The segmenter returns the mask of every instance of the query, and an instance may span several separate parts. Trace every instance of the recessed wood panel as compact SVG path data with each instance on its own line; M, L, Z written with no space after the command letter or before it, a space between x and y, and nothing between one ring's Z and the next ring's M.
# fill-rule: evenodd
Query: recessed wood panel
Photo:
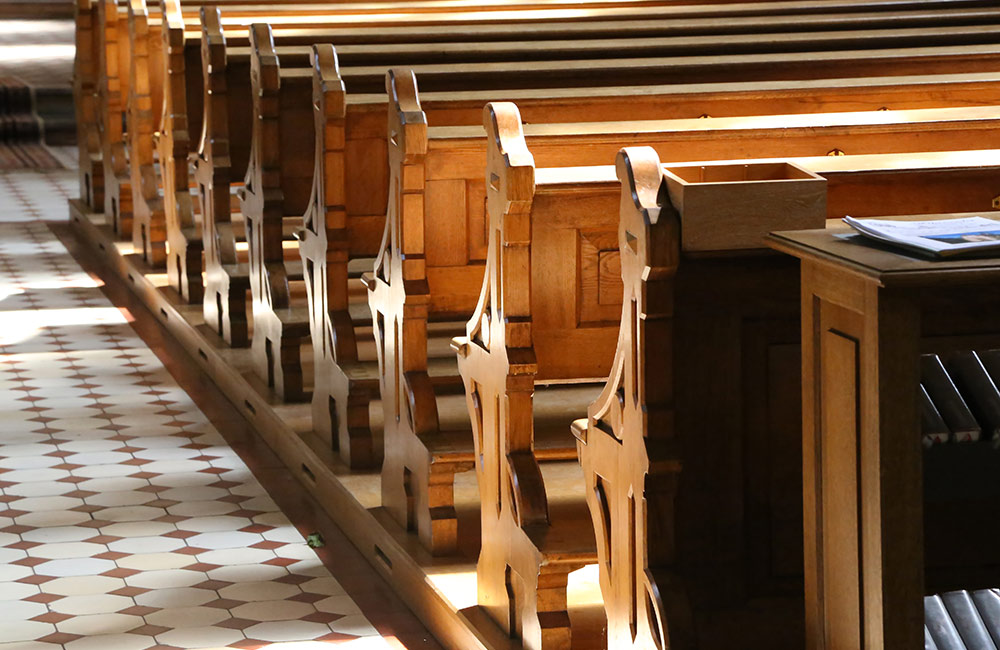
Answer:
M825 629L827 648L862 648L861 590L860 577L862 573L859 544L860 532L858 493L859 468L858 413L858 342L830 329L820 334L821 388L819 445L821 458L820 467L824 488L822 496L821 537L822 559L826 598L824 604L827 621L836 621L837 625L828 625Z
M388 193L388 162L384 135L381 139L363 140L348 140L345 149L347 170L370 170L360 175L352 175L348 180L346 191L346 205L349 214L361 214L365 215L384 214L386 209Z
M609 323L620 319L621 312L622 288L620 253L618 249L617 233L609 230L584 230L579 232L579 314L578 325Z
M463 266L468 263L468 249L466 181L462 179L427 181L425 187L424 225L425 233L425 251L428 266Z
M488 223L486 217L486 192L484 179L466 181L466 197L468 220L468 257L469 261L485 262L488 248Z

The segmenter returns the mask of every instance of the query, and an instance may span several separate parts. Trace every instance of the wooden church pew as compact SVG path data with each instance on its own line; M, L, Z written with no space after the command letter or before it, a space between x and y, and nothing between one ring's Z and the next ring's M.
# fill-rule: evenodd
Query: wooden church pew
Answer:
M140 188L133 188L130 196L126 190L130 187L123 176L129 174L131 167L127 160L127 148L129 143L120 138L117 126L119 118L106 112L122 114L123 97L127 96L127 86L123 80L116 80L115 59L126 57L128 50L123 50L116 55L112 54L115 48L111 47L108 51L107 63L108 81L102 85L108 89L107 100L99 104L102 108L99 112L105 117L102 121L104 128L98 129L97 138L103 142L103 148L113 155L104 156L103 169L114 169L116 175L111 181L115 186L115 191L111 194L116 194L117 198L107 198L105 209L113 214L113 222L122 224L119 228L120 233L126 236L129 232L128 223L130 219L130 212L121 206L128 206L133 197L141 199L146 193ZM743 7L734 12L724 7L711 9L719 16L719 9L733 13L752 16L758 14L782 10L787 12L804 11L800 3L771 3L762 10ZM234 4L224 2L216 4L227 4L238 20L245 20L273 13L248 3ZM182 23L185 13L177 5L177 0L169 0L163 4L164 12L173 13L173 18L163 18L168 22ZM286 11L290 13L316 11L316 5L298 5L284 2L285 6L277 8L273 11ZM159 52L159 48L155 42L148 47L154 61L149 69L155 73L159 68L156 62ZM113 35L116 30L109 25L107 32L108 43L117 41L120 49L126 46L122 39ZM330 14L352 11L351 7L356 5L338 5L336 9L326 8L325 13ZM88 187L94 183L90 178L94 173L85 169L81 175L83 186ZM940 7L940 3L926 2L924 3L910 3L905 6L919 6L925 10ZM829 9L857 9L858 7L849 3L830 3ZM423 11L434 20L435 11L441 12L441 8L425 7ZM114 13L106 7L114 7L116 0L106 0L102 3L109 16ZM480 7L480 13L491 13L488 9L493 9L492 14L498 14L495 10L507 5L502 5L495 7ZM660 10L673 11L674 15L679 14L677 10L685 7L665 7ZM117 94L113 90L115 83L123 84L122 92ZM158 85L155 76L152 82L152 91L156 96ZM616 11L623 12L635 12L637 7L625 8ZM896 16L895 27L901 26L900 19L905 21L905 17ZM171 142L163 146L163 151L168 152L172 150ZM427 3L408 3L408 6L418 8ZM121 10L119 13L117 32L121 33ZM617 3L601 3L602 7L590 10L591 14L605 6ZM955 20L955 15L941 17L943 21ZM156 246L147 246L162 251L162 242L158 242ZM158 117L159 111L155 110L156 104L154 100L154 122ZM700 15L706 12L688 12L684 15ZM185 3L186 6L198 7L198 3ZM132 178L132 187L138 182L138 178ZM168 208L173 206L172 200L168 199ZM647 13L656 9L645 8ZM89 168L89 162L85 162L85 168ZM116 216L120 211L122 214L120 219ZM188 9L185 15L192 15ZM154 261L158 263L160 260L158 256ZM336 18L328 14L328 18ZM155 230L162 230L161 226ZM121 7L121 2L116 3ZM788 6L781 10L784 5ZM867 8L870 12L872 7ZM150 231L155 229L146 228ZM831 26L837 28L836 24ZM945 11L955 11L950 9Z
M326 394L326 391L321 389L318 384L326 380L318 380L316 390L318 391L314 394L315 408L317 412L322 412L325 416L322 420L318 419L322 416L317 416L317 421L322 423L317 428L324 433L323 437L329 439L333 439L333 432L326 434L325 430L329 427L331 407L331 396ZM293 367L292 372L297 376L300 371L297 366L298 358L295 354L288 357L292 360ZM364 440L364 445L368 448L368 436L351 435L351 440L358 441ZM354 455L346 450L347 444L340 445L342 455L346 454L349 459ZM325 260L314 260L315 268L320 269L321 265L325 264ZM210 304L206 308L211 310L213 305L217 311L220 300L216 299L214 305ZM377 176L378 172L373 169L372 176L373 178ZM328 355L324 361L328 362L330 359L329 353L323 353ZM271 376L277 376L277 372L271 372ZM320 365L320 359L316 358L317 365ZM242 296L242 292L236 292L237 296ZM330 373L324 372L323 376L329 376ZM223 299L221 302L225 304L227 300ZM330 345L324 349L331 350ZM364 175L359 175L359 178L363 178ZM323 365L331 365L328 363L323 363ZM218 138L211 138L214 140L218 140ZM272 354L272 363L274 358ZM341 434L345 432L341 430ZM339 442L347 442L343 440ZM342 439L345 436L341 435ZM306 237L309 236L307 232ZM332 369L330 372L334 372ZM358 428L364 428L359 426ZM370 460L365 462L371 462Z
M131 206L133 190L130 184L131 171L128 156L128 143L125 139L123 125L130 93L130 74L133 51L149 58L151 64L139 66L150 81L150 90L155 100L162 90L160 61L162 52L160 33L161 22L157 16L150 20L145 0L90 0L100 28L95 32L98 63L95 90L97 98L97 122L91 128L96 128L96 136L100 143L101 177L106 188L102 185L99 191L104 194L104 205L91 205L111 215L116 232L123 237L131 236ZM89 157L80 172L85 176L84 184L93 187L95 174ZM241 0L240 6L256 4L256 14L277 3L263 0ZM160 7L165 12L179 9L180 0L164 0ZM143 16L141 25L135 28L129 23L137 12ZM159 111L154 110L153 120L159 120ZM201 2L192 0L191 5L200 6ZM230 4L229 0L221 0L218 4ZM154 102L155 109L160 108L160 104Z
M486 242L476 230L484 224L480 163L488 143L476 127L426 128L429 121L421 110L412 74L389 74L387 81L393 116L390 123L390 189L390 201L390 211L382 253L384 270L369 281L373 315L377 316L376 336L380 339L383 403L405 403L396 393L410 386L395 378L401 372L411 379L419 372L427 373L427 322L470 311L476 300L475 281L484 258ZM722 155L751 157L769 152L794 155L845 150L854 154L939 148L945 150L989 144L1000 114L993 106L974 109L927 109L900 113L890 120L885 113L853 114L781 115L746 118L609 123L528 125L526 135L539 164L548 166L593 164L609 159L622 144L654 141L667 160L711 159ZM426 423L386 420L383 431L386 453L382 468L383 504L405 525L418 531L425 546L445 554L454 549L455 521L446 468L450 462L459 472L471 451L471 438L449 438L445 448L432 434L443 435L432 416ZM606 320L610 310L595 299L578 308L588 314L585 320ZM602 257L580 261L599 275ZM396 268L402 259L419 259L414 268ZM585 247L601 251L606 242L586 240ZM335 372L317 358L317 372ZM595 275L594 286L604 286L606 280Z
M323 66L317 68L316 118L325 122L327 131L320 141L334 144L323 156L317 155L316 183L322 183L307 216L300 249L305 266L315 269L307 275L314 347L313 423L315 431L353 466L371 465L379 456L367 423L367 402L372 394L373 375L356 364L358 354L352 319L347 312L347 260L373 252L371 233L381 230L388 181L378 174L385 161L385 96L345 95L332 51ZM492 92L423 93L423 106L431 123L468 124L486 100L498 95L524 103L528 122L536 121L535 110L575 122L593 118L718 115L742 115L758 113L872 109L871 96L881 98L877 106L908 107L974 104L991 100L995 80L950 77L946 75L904 79L882 78L770 84L706 84L682 86ZM475 293L475 278L468 293ZM320 166L329 159L330 167Z
M92 210L103 205L103 170L101 146L97 125L99 114L97 95L98 71L100 57L98 49L98 19L96 3L91 0L75 0L74 7L75 41L76 51L74 59L73 78L74 107L77 132L77 145L81 200Z
M169 271L173 285L189 299L196 300L198 296L190 294L192 285L197 287L197 283L192 283L190 279L185 272L178 271L178 269L193 266L196 255L186 247L187 239L175 236L178 229L192 230L193 217L186 206L189 201L188 197L178 197L177 202L171 198L166 199L167 220L180 224L174 231L178 256L172 261ZM899 14L886 15L880 14L849 15L849 23L830 21L823 22L824 29L840 29L847 25L871 27L882 24L887 20L892 19L892 26L896 29L914 24L911 20L920 19L920 24L924 24L929 16L925 14L912 17ZM183 180L184 170L177 170L178 165L175 161L182 156L174 156L175 149L179 153L183 151L183 147L178 147L178 143L174 142L172 135L176 131L172 127L173 122L179 121L181 116L175 115L173 119L166 120L160 136L160 147L161 159L166 160L168 164L164 166L175 179ZM151 232L162 232L165 228L161 225L139 224L136 228L136 244L144 251L148 249L159 251L164 250L164 243L162 239L153 243L138 236L142 231ZM762 30L773 29L789 29L791 24L787 16L776 16L778 17L755 18L757 27ZM921 37L918 33L904 34L898 31L891 36L899 43L908 42L897 40L901 37L905 39L916 39ZM626 24L621 27L609 25L607 29L611 32L625 34L629 32L629 27L633 28L636 26ZM182 60L171 55L174 62L172 68L174 75L179 70L183 71L184 67ZM755 47L752 42L745 44L729 43L727 49ZM478 55L486 57L495 58L502 55L486 49ZM949 14L940 18L945 22L959 20L959 15ZM348 34L337 33L335 37L350 44L351 40ZM183 41L183 36L174 33L169 40L175 42ZM697 33L698 28L704 32L705 26L688 25L687 28ZM851 34L843 34L840 38L846 42L854 42ZM179 104L175 98L168 98L164 101L170 102L172 108ZM158 255L151 261L158 266L162 261L162 255ZM292 13L298 10L294 6L282 7L282 9ZM167 85L167 93L172 88L180 88L176 82ZM360 52L356 54L348 48L348 53L355 58L364 55ZM487 33L487 38L498 38L499 34L495 31L491 34ZM590 23L591 33L600 33L595 27L594 23ZM808 22L808 15L804 24L797 24L797 29L803 29ZM960 19L964 21L976 20L976 16L970 16ZM403 38L420 38L411 32ZM684 26L674 26L673 31L683 31ZM384 29L378 32L378 38L385 38ZM554 33L566 29L560 25L557 30L553 25ZM439 55L446 56L448 50L442 50ZM137 178L133 178L133 188L138 184ZM162 222L164 217L157 215L156 220ZM643 23L643 29L649 29L648 23ZM167 51L176 53L168 44ZM189 260L187 267L185 267L182 260ZM749 29L751 25L743 25L742 29ZM134 195L139 196L139 190L133 190ZM612 44L608 44L608 50L613 50ZM655 47L665 47L662 45L650 44ZM405 49L399 52L401 56L405 53ZM304 37L300 34L297 38L300 40ZM177 18L178 26L182 18ZM193 67L192 71L197 71L197 67ZM181 185L179 180L174 185ZM540 28L545 25L535 25ZM462 46L464 51L469 49ZM351 5L342 5L346 8ZM144 222L149 220L143 217ZM238 17L238 20L246 19ZM356 38L357 34L351 34ZM710 45L706 41L706 47ZM193 123L189 119L188 124ZM983 29L981 27L972 29ZM976 38L974 34L969 35ZM979 21L984 17L980 16ZM177 190L175 194L181 191Z
M116 228L122 237L130 234L131 213L126 209L133 195L142 196L141 191L131 190L126 177L130 172L127 156L128 141L122 139L117 125L124 116L125 99L128 95L128 87L122 75L127 74L129 52L142 50L148 52L152 59L149 69L155 75L151 80L151 89L155 96L161 85L156 77L159 70L160 44L155 34L159 32L161 21L156 17L150 22L151 30L126 28L128 16L140 8L145 13L146 3L129 0L94 0L100 4L98 18L105 26L98 34L104 38L96 45L106 53L101 70L105 77L97 83L107 97L99 105L99 123L95 125L97 136L111 156L103 156L102 174L114 169L115 175L111 180L115 197L106 199L104 210L112 214ZM251 21L281 15L293 19L284 21L289 28L315 26L317 22L348 19L352 14L381 15L383 20L400 20L399 8L386 3L301 4L293 0L275 3L251 0L230 1L221 0L211 5L225 6L234 23L245 26ZM162 5L163 22L181 26L185 18L195 16L203 3L198 1L185 2L183 8L178 0L165 0ZM447 22L454 11L454 7L445 3L415 1L406 3L407 10L423 14L432 22ZM647 0L609 0L598 3L582 3L590 13L599 13L606 7L618 7L634 13L644 4L661 4ZM510 3L481 5L477 11L492 18L509 9ZM518 7L536 8L544 5L529 2L517 3ZM130 42L135 38L146 41L145 45ZM572 3L563 3L561 7L572 9ZM531 20L541 20L544 16L534 16Z
M499 64L428 65L417 68L428 74L435 85L451 86L468 83L484 83L502 89L513 84L532 86L541 84L565 83L578 84L582 81L572 69L567 73L567 68L580 68L575 62L529 62L518 65L540 81L526 81L525 74L517 78L509 73L510 66L503 67ZM646 60L616 60L603 67L587 62L594 69L589 81L598 76L616 80L633 74L636 80L648 70L647 65L670 72L689 70L698 65L683 57L675 61L668 59L654 62ZM225 195L217 197L212 194L222 188L214 183L219 179L218 165L208 160L209 156L200 156L197 165L198 173L203 179L214 178L212 183L199 183L207 188L208 195L202 198L206 221L220 222L220 216L212 212L216 210L225 211ZM817 61L818 73L809 69L799 70L802 76L831 74L827 66L832 60L836 62L835 70L842 66L853 70L856 63L847 53L817 53L814 58L808 55L797 55L796 60L803 59ZM372 83L381 66L342 69L341 76L349 86L364 86ZM895 59L897 54L907 50L895 50L888 54L873 50L857 53L862 71L876 60ZM734 69L733 59L710 57L711 61L691 57L718 70L718 75L743 75L748 72L741 70L722 72L723 68ZM213 291L208 291L205 298L206 316L211 323L218 321L218 291L212 297L207 296ZM219 328L228 341L232 342L232 319L223 313L220 320L227 321ZM790 55L760 55L774 65L778 59L788 61ZM282 56L304 56L307 52L289 48ZM963 48L949 50L961 59L970 53ZM214 136L203 138L203 142L227 140L225 136ZM203 131L212 135L216 130L207 121ZM927 48L919 52L934 59L933 48ZM995 64L978 61L971 62L972 67ZM950 59L955 67L962 68L959 59ZM738 57L738 63L741 64L751 57ZM212 273L206 272L206 282L211 282ZM909 63L903 61L901 72L905 71ZM210 255L205 264L214 264L214 260ZM758 58L753 65L760 65L764 59ZM758 74L768 75L761 67ZM212 239L210 233L202 239ZM224 300L223 312L228 309ZM241 322L238 330L244 330ZM242 334L235 339L241 341Z
M618 188L610 167L534 170L534 192L531 189L530 176L522 170L531 160L519 131L520 120L515 116L507 118L506 123L518 125L518 144L504 148L506 159L500 153L489 153L487 178L493 179L487 194L521 186L525 194L515 196L500 194L512 215L520 218L520 227L504 225L508 238L494 250L502 248L504 256L491 254L487 259L487 280L479 308L468 325L468 335L456 341L478 453L487 450L479 470L484 532L484 558L493 557L493 560L480 560L480 585L492 584L480 601L503 626L515 628L508 624L510 608L504 583L504 541L489 549L491 540L506 540L511 536L507 528L497 530L496 509L490 507L497 474L504 481L505 473L513 471L514 458L503 467L488 459L495 442L495 391L499 391L500 403L508 405L502 418L499 440L504 441L504 422L510 423L508 431L526 432L530 410L515 412L515 404L529 403L531 384L514 374L561 370L560 363L570 363L583 356L590 364L606 363L609 371L615 346L613 337L619 336L619 322L581 323L574 305L579 305L581 288L602 285L584 280L586 265L572 262L579 253L561 252L546 232L559 228L588 227L588 238L613 237L618 221L613 214L617 210ZM729 237L734 241L710 244L706 250L729 250L728 255L707 257L704 262L690 262L683 283L673 292L658 287L650 294L659 300L670 300L672 295L677 305L705 305L704 292L708 290L719 292L719 302L732 305L720 310L731 314L718 321L715 314L687 309L669 349L658 343L655 352L661 360L677 355L685 374L672 383L664 376L665 390L672 384L681 391L674 396L677 404L685 404L678 414L678 431L702 431L706 425L717 435L685 438L685 448L691 463L686 479L692 486L705 485L707 478L716 475L717 488L703 494L695 486L685 492L684 529L677 528L686 568L684 589L692 593L684 596L703 607L706 602L722 607L726 598L745 592L748 586L742 583L751 565L742 565L739 554L733 554L743 541L746 532L712 537L713 526L717 530L751 528L761 523L742 519L741 457L733 458L732 445L741 444L733 437L734 428L743 424L733 420L744 391L739 366L728 369L724 379L717 374L726 367L723 358L742 358L738 350L746 345L743 354L755 354L772 333L765 333L763 341L746 338L759 318L779 322L783 315L794 323L794 313L789 311L795 304L794 269L770 256L761 257L745 247L760 247L760 236L765 232L735 229ZM921 169L919 158L908 154L857 156L861 164L847 165L876 179L882 170L900 168L895 181L904 187L911 206L940 206L941 204L969 201L962 206L974 204L979 209L988 209L991 198L987 189L992 186L988 176L995 174L996 166L987 163L982 170L979 192L969 194L961 188L953 195L946 182L934 187L926 181L934 177L951 174L957 180L965 173L960 164L949 170L931 165ZM828 210L824 206L825 192L813 190L796 205L821 223ZM820 174L823 161L839 161L853 156L793 159L792 162L807 170L803 162L811 162ZM631 397L617 395L620 369L616 369L611 382L616 384L604 394L617 404ZM678 471L670 457L660 456L667 476L661 488L669 492L672 479L668 474ZM793 595L783 609L776 605L779 618L770 619L773 634L775 621L796 611ZM696 250L699 246L698 228L688 227L683 232ZM872 209L883 208L898 197L873 197ZM502 443L505 449L525 450L531 449L522 437L514 443ZM715 382L719 388L700 395L692 386L705 387L704 381ZM493 170L493 160L511 160L512 170ZM534 614L530 603L516 605L529 620ZM603 222L592 220L602 204L607 212ZM908 157L918 158L912 170L901 171ZM619 498L623 493L620 485L605 486L608 494L613 487ZM497 266L519 270L509 275L496 271ZM701 427L691 427L698 417L709 417ZM667 453L674 447L657 445L656 453ZM619 518L615 525L620 532L629 528ZM837 183L836 172L829 172L828 185ZM730 328L748 326L750 329L741 335ZM616 513L623 513L621 503L610 504ZM653 313L671 313L667 307L654 308ZM728 482L727 469L732 466L734 483ZM712 222L705 223L700 230L712 232ZM765 169L775 163L758 163L752 166ZM981 159L990 161L991 152L981 152ZM518 363L501 361L509 353ZM837 212L841 207L831 203L828 211ZM652 372L666 371L661 364L651 369ZM513 256L530 254L530 262ZM524 558L525 551L512 552L511 555ZM618 415L609 416L605 431ZM746 442L752 446L762 442L752 438ZM542 376L530 383L548 383ZM512 518L502 525L508 527L516 525ZM746 161L732 161L743 169ZM481 573L492 567L492 577ZM732 313L744 313L734 322ZM608 259L606 268L617 269ZM757 633L767 626L759 622ZM668 170L678 170L676 165L667 165ZM798 218L790 211L785 218ZM618 357L630 352L619 349ZM747 622L734 615L733 621ZM562 309L554 310L551 305L560 305ZM507 309L499 311L496 302ZM712 354L713 345L721 350ZM737 204L734 219L740 212Z

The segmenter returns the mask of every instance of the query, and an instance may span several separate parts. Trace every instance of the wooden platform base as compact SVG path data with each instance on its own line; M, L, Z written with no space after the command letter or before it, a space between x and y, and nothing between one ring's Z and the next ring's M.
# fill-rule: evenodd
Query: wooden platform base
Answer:
M477 606L476 568L479 524L478 495L474 473L461 474L456 481L456 506L459 513L460 558L433 558L419 543L415 535L406 534L380 505L379 473L351 471L312 434L310 404L281 404L252 372L248 349L231 349L204 323L201 305L186 305L168 284L166 272L150 270L133 251L132 242L117 241L104 215L85 212L85 206L77 200L69 201L70 221L80 242L100 254L184 348L296 476L304 489L310 491L363 555L379 571L443 646L457 650L516 650L521 644L510 640ZM595 565L581 570L570 576L570 613L574 628L573 650L606 649L605 622ZM545 482L554 492L582 490L582 473L576 461L545 464Z

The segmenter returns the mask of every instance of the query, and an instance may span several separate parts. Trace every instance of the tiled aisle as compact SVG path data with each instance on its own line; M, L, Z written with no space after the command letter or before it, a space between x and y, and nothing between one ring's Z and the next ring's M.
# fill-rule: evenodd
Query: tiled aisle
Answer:
M139 650L147 648L264 647L301 650L389 648L218 432L128 324L128 312L115 308L40 219L65 219L66 199L77 192L75 172L23 173L0 175L0 602L0 650Z

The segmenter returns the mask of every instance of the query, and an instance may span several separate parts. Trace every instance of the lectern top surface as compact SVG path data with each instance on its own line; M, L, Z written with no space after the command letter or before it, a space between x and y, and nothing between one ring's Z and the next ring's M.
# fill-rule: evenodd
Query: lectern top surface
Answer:
M860 235L847 225L831 220L825 229L774 232L764 238L771 248L812 262L839 267L845 271L866 276L881 286L928 286L954 284L975 284L989 282L1000 282L1000 257L953 260L937 260L900 248L878 243ZM885 216L888 220L921 220L971 217L978 215L969 213L951 213L932 215Z

